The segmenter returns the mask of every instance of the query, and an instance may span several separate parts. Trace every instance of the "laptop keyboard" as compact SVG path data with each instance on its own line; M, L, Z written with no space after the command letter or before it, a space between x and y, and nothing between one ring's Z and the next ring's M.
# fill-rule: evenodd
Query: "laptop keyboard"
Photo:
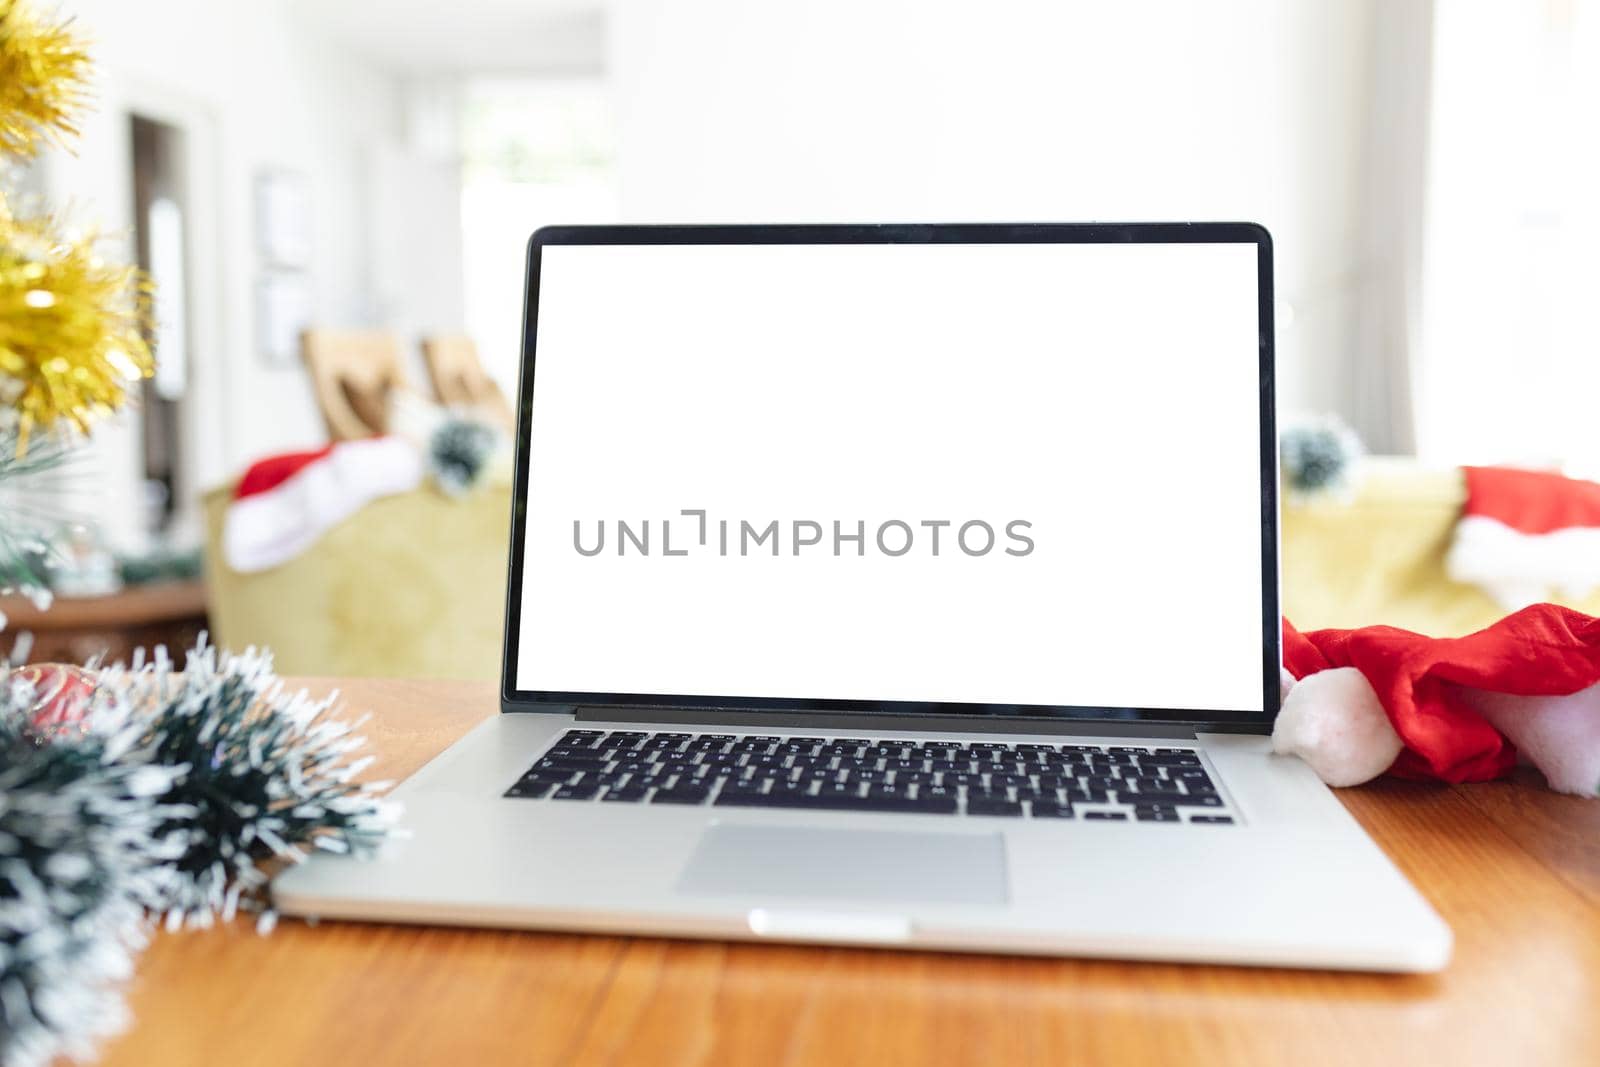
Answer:
M1030 818L1226 824L1236 821L1197 752L1186 748L938 741L627 731L569 730L504 794L508 797L545 800Z

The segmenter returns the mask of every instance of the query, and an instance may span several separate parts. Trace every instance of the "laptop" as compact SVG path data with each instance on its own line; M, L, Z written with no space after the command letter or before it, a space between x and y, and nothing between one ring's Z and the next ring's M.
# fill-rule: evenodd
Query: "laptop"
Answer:
M1268 750L1280 690L1271 238L1251 224L568 226L541 229L530 239L499 713L396 789L408 834L366 861L321 854L276 882L282 911L332 918L950 950L1400 971L1439 970L1451 954L1452 933L1304 764Z

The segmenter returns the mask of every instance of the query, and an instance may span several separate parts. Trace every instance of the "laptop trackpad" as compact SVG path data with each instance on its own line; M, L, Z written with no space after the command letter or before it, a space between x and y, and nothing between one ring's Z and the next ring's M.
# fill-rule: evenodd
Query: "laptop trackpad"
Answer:
M820 899L882 903L914 903L1000 907L1008 901L1003 835L716 824L705 829L678 883L678 892L701 895Z

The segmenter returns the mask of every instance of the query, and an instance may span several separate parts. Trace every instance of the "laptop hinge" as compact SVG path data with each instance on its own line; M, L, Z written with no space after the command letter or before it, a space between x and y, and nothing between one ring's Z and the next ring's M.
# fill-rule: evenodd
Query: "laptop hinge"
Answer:
M783 713L730 709L692 709L626 706L582 705L573 708L577 721L745 726L790 730L845 730L868 733L887 730L944 733L988 733L1136 737L1194 740L1197 727L1192 725L1152 723L1127 720L1053 720L959 716L906 716L880 713L864 715L820 712Z

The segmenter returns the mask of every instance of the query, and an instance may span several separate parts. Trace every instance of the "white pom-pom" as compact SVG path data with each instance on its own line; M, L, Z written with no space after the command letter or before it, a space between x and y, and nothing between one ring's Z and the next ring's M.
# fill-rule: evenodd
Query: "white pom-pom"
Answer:
M1356 785L1373 779L1388 769L1403 747L1370 683L1356 668L1336 668L1314 673L1297 682L1286 695L1273 732L1273 751L1300 756L1326 784L1338 787Z

